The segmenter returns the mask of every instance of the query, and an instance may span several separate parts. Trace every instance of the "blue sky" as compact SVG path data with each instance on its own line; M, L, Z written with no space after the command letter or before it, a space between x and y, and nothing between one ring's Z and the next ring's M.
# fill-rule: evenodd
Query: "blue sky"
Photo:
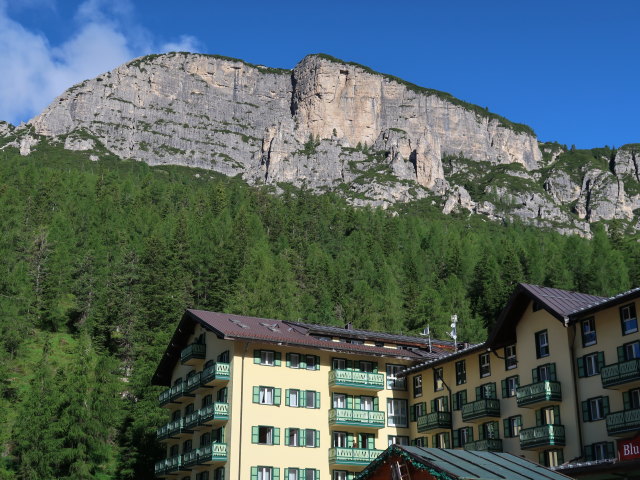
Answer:
M380 1L246 1L193 0L173 1L121 0L0 0L0 118L15 123L31 118L68 87L143 54L179 50L226 55L269 66L291 68L307 54L322 52L406 79L421 86L447 91L459 98L485 107L514 121L531 125L541 141L557 141L582 148L640 142L640 1L632 0L540 0L525 2L516 0Z

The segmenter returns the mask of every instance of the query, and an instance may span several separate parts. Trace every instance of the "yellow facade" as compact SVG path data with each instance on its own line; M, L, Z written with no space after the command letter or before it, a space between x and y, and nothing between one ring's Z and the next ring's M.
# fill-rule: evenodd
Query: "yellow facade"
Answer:
M206 344L205 358L187 360L188 365L177 362L171 373L171 383L186 382L190 372L202 372L209 363L228 364L228 374L171 401L161 395L168 412L167 421L190 418L188 412L201 410L206 395L212 395L213 403L224 403L207 423L168 434L169 428L159 429L159 436L166 446L167 459L180 457L181 467L169 460L160 461L156 476L192 480L240 479L259 480L322 479L349 480L392 441L409 442L421 446L503 451L551 466L572 462L606 459L612 455L617 440L635 436L640 429L640 358L634 358L635 342L640 342L637 328L623 334L621 307L632 305L637 309L636 300L606 303L606 307L564 318L530 297L515 317L507 318L499 328L512 330L498 341L469 347L457 352L443 350L428 360L418 360L389 339L384 343L383 354L349 351L336 337L321 347L255 339L225 339L199 323L182 345ZM406 369L396 383L386 375L389 363ZM212 454L206 448L204 462L197 451L212 443L225 444ZM393 420L403 421L402 400L406 406L406 426L393 426ZM302 405L305 392L309 392L313 405ZM390 419L389 399L396 399L391 412L399 415ZM292 446L286 443L303 443L305 439L316 445ZM459 367L464 361L464 380ZM209 431L213 436L199 440ZM223 435L214 432L223 427Z

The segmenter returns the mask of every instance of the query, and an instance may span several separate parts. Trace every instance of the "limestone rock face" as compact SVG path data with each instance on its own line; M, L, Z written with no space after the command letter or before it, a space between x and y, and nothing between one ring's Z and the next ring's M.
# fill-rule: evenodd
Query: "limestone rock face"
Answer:
M617 176L631 175L636 181L640 181L640 145L634 145L627 148L623 147L617 151L614 163L614 171Z
M556 171L545 181L544 186L545 190L559 203L569 203L575 201L580 196L581 190L581 186L573 182L570 176L566 172L560 171Z
M622 219L631 220L633 217L633 209L637 208L637 202L630 199L626 195L623 182L613 174L599 170L590 170L584 177L581 193L575 208L579 218L593 222L601 220Z

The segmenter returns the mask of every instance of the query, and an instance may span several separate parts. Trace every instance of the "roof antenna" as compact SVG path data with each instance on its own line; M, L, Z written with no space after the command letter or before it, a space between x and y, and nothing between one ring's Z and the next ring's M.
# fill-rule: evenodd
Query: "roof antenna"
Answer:
M456 353L458 348L457 339L457 327L458 319L457 314L453 314L451 318L451 331L447 334L453 339L454 343L454 346Z
M420 335L429 337L428 338L428 350L430 354L432 352L432 348L430 330L430 325L428 324L426 328L424 328L422 333L420 333Z

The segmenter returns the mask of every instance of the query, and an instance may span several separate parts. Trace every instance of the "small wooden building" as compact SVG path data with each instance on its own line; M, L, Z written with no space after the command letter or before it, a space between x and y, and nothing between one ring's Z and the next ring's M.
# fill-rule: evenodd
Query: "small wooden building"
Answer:
M505 453L415 447L411 446L392 445L381 454L358 475L354 480L567 480L571 478L520 457Z

